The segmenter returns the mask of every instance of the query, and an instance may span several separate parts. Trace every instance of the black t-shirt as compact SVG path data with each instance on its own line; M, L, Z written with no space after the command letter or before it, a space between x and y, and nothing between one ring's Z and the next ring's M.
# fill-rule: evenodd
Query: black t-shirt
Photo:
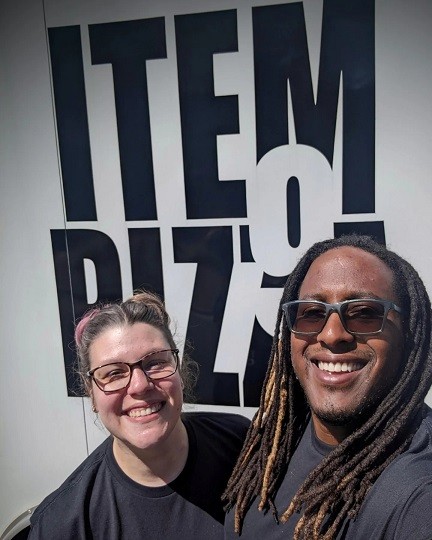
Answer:
M408 450L392 461L375 483L366 498L356 520L347 522L338 536L341 540L432 540L432 411L428 408L428 413L418 430ZM275 504L280 516L285 510L310 471L318 465L324 456L330 452L332 447L319 441L309 423L302 439L292 458L285 476L276 495ZM277 524L271 511L263 512L258 510L258 500L254 500L245 517L240 540L255 539L276 540L293 538L293 532L301 514L294 514L285 524ZM227 514L225 538L229 540L239 540L239 536L234 532L234 510Z
M247 419L238 415L218 413L188 413L182 417L187 430L189 441L189 451L186 464L180 475L170 484L160 487L146 487L135 482L120 470L114 458L112 448L112 438L108 438L84 461L60 487L40 504L32 517L30 539L57 540L95 539L106 540L123 538L128 540L183 539L210 540L223 538L223 527L224 515L220 498L242 446L249 423Z
M285 511L288 505L310 471L316 467L332 448L319 440L315 435L310 423L309 423L288 467L287 473L278 490L275 500L275 505L280 515ZM289 521L278 526L271 510L267 512L258 511L257 507L260 500L256 500L251 506L245 517L240 538L251 539L287 539L292 538L295 527L299 519L299 515L295 513ZM227 515L225 528L226 528L225 538L238 540L239 536L234 531L234 511L230 511Z

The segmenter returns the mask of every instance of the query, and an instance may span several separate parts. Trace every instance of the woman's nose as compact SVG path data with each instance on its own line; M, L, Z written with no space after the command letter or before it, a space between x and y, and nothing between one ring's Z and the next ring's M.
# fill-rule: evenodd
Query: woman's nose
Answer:
M153 385L153 382L147 376L139 364L135 364L137 365L132 366L131 378L130 382L128 386L128 393L138 393L144 391L149 385Z

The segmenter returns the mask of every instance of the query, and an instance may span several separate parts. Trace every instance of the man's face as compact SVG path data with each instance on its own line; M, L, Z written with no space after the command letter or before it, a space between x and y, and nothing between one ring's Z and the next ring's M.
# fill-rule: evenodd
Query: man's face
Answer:
M377 405L393 386L400 372L403 355L403 344L401 316L391 309L382 332L374 335L354 336L345 330L337 313L332 312L321 332L317 335L307 336L291 334L291 356L293 367L309 403L318 436L328 442L333 442L331 433L342 429L342 438L349 433L351 425ZM377 257L358 248L340 247L329 251L318 257L310 267L299 290L299 300L310 299L333 303L356 298L375 298L392 301L398 305L398 299L394 292L392 271Z

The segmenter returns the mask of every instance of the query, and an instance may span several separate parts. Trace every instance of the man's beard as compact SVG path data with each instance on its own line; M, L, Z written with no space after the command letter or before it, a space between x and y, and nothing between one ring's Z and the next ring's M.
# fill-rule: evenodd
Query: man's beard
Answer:
M316 417L323 422L331 426L339 427L343 426L350 427L352 432L353 431L366 422L375 411L379 402L382 400L382 396L378 395L372 396L363 397L363 401L352 409L339 409L335 408L333 403L330 402L327 407L321 409L317 408L312 408L309 402L309 406Z

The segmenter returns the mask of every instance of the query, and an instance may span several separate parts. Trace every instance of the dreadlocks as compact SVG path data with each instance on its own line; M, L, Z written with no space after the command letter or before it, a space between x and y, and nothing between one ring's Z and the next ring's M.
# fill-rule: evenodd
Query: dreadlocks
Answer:
M276 518L285 523L295 512L303 511L295 530L294 539L334 539L345 520L356 517L368 491L381 473L393 459L407 448L422 419L423 402L432 380L431 306L425 287L417 273L405 260L368 237L351 235L316 243L308 250L287 280L279 307L269 364L258 409L247 435L244 446L224 494L227 509L235 507L235 530L240 533L245 514L255 498L259 500L259 510L271 510ZM403 327L404 339L404 368L396 384L365 422L333 449L307 477L294 496L287 509L279 516L274 501L280 481L303 434L310 417L310 410L303 391L295 376L290 360L290 333L283 321L281 305L288 301L297 300L300 287L312 262L324 252L344 246L356 247L376 256L388 266L394 277L393 285L404 313Z

